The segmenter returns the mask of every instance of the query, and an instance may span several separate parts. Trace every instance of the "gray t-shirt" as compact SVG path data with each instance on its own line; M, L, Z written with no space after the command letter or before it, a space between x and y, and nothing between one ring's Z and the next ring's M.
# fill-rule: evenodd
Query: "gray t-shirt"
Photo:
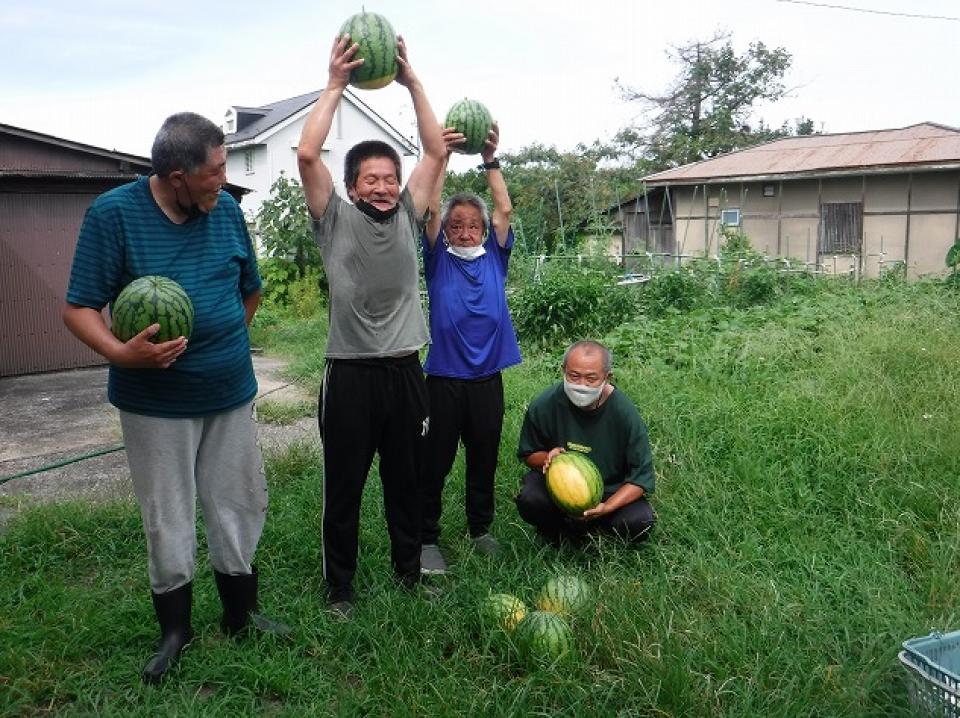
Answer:
M329 328L326 357L336 359L368 358L397 356L417 351L429 341L419 293L416 241L423 229L423 222L417 218L412 198L405 188L400 195L400 208L387 222L376 222L334 192L322 218L313 222L314 235L321 252L330 289Z

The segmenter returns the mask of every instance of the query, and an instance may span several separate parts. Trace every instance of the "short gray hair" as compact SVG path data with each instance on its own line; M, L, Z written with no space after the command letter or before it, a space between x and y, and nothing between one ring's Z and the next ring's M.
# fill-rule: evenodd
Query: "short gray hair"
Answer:
M488 208L484 199L475 193L467 192L459 192L448 198L443 204L441 211L441 225L445 227L449 218L450 214L455 207L466 204L475 207L481 214L485 234L488 228L490 219Z
M183 112L172 115L165 120L154 140L151 152L151 162L153 170L159 177L166 178L173 172L179 170L187 174L194 173L207 162L209 152L223 146L225 137L222 130L209 119L192 112Z
M562 364L562 368L566 368L568 359L572 352L578 349L583 349L588 354L596 352L600 352L602 356L602 363L604 374L610 374L612 366L612 352L602 344L596 341L590 340L580 340L571 345L564 354Z

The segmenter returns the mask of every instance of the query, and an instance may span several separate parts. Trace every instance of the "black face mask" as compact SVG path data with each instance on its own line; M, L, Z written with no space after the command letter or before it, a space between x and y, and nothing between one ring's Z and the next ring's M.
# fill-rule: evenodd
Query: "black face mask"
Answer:
M179 199L179 193L175 191L175 199L177 207L182 213L186 215L186 221L190 221L206 214L194 200L188 185L184 181L184 187L186 187L190 203L188 206L184 206Z
M356 207L367 216L375 221L383 223L387 221L395 215L399 208L399 204L395 205L390 210L381 210L363 200L358 198L355 203Z

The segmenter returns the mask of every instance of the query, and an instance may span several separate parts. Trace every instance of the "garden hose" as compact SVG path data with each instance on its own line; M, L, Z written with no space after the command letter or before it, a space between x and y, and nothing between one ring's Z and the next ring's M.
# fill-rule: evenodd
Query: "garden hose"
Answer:
M54 463L42 466L5 477L0 477L0 486L15 479L22 478L51 470L84 460L119 451L125 448L125 444L118 444L113 446L102 448L92 452L64 459ZM287 387L291 383L285 383L258 396L254 399L260 399L274 392Z

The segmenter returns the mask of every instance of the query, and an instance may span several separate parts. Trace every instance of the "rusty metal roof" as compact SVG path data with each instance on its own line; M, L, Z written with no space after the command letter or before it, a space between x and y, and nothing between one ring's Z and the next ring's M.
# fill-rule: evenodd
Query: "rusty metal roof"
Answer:
M960 167L960 129L927 122L902 128L851 133L798 136L775 140L753 147L649 175L643 179L649 184L684 184L734 179L742 180L778 177L815 176L853 172L868 173L903 169Z

